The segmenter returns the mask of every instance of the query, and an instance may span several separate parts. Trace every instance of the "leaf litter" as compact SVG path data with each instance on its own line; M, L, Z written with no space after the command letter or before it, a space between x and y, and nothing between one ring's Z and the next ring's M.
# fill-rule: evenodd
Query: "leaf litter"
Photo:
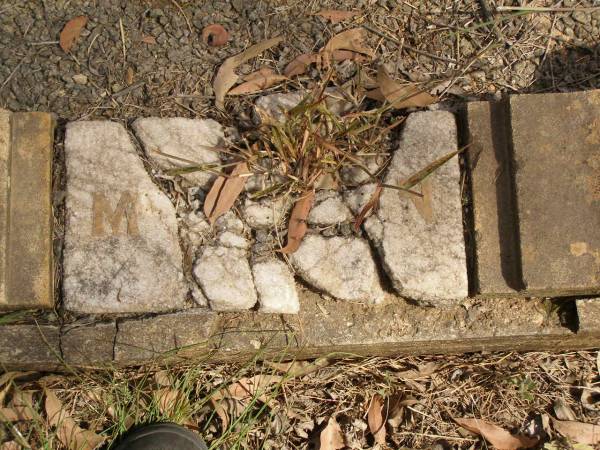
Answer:
M68 53L71 49L79 37L88 20L87 16L78 16L68 21L63 28L60 34L60 38L59 43L62 50Z

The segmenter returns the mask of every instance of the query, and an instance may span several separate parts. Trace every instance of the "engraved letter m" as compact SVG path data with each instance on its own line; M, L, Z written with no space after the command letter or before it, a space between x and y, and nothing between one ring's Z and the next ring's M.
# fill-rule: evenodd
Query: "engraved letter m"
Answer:
M115 209L113 210L105 194L96 192L93 196L92 234L95 236L104 236L106 233L105 225L109 225L110 228L109 233L113 235L119 234L124 217L126 221L126 226L125 233L132 236L136 236L139 232L137 220L137 213L136 209L137 197L135 193L128 191L122 193Z

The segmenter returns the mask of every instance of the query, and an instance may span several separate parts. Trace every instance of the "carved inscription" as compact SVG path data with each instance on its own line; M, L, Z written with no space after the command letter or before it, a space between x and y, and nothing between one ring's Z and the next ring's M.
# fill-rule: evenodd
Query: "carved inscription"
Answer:
M97 192L93 194L92 229L92 235L96 236L115 235L126 235L135 236L139 234L137 212L137 193L126 191L121 194L115 208L104 193Z

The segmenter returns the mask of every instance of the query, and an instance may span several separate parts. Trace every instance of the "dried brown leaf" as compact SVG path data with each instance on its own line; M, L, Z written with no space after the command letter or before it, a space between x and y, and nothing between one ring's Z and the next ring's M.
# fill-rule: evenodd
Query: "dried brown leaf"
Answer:
M321 431L320 436L320 450L338 450L344 448L345 444L341 428L334 417L331 417L328 422L327 426Z
M35 415L33 409L28 406L14 406L10 407L0 408L0 421L9 422L21 421L25 421L34 419Z
M228 395L233 398L239 400L247 400L252 398L259 393L259 398L262 402L266 399L262 393L270 386L281 382L283 378L281 376L266 374L260 374L252 377L242 378L227 388Z
M1 444L0 445L0 450L21 450L22 448L23 447L16 442L14 441L9 441Z
M229 177L219 176L215 181L205 199L204 206L204 212L209 222L213 225L217 218L224 214L231 208L242 191L247 180L247 176L241 176L249 173L247 162L239 162L234 168Z
M219 69L213 83L213 87L215 94L215 104L219 109L223 109L225 96L238 80L239 76L233 71L240 65L248 60L257 56L267 49L276 45L282 41L283 37L275 37L254 45L242 52L226 59Z
M330 365L331 361L326 358L319 358L311 362L307 361L294 361L283 363L265 361L266 364L275 370L286 374L290 378L295 378L304 376L315 372Z
M355 219L354 228L357 232L364 221L368 213L372 210L376 209L379 202L379 200L382 190L382 185L378 184L371 196L369 200L363 207Z
M48 422L50 426L56 427L58 440L66 447L73 450L92 450L96 448L104 442L105 438L90 431L80 428L70 416L54 393L54 392L48 389L44 389L46 398L45 403L45 408Z
M359 27L344 31L332 37L321 51L325 58L332 55L335 50L349 50L373 57L375 53L372 49L365 44L367 33L366 29Z
M181 392L177 390L168 388L162 388L155 391L154 396L158 407L160 412L164 414L174 410L179 403L184 400L184 398Z
M589 424L576 421L563 421L552 418L552 423L555 430L561 435L578 443L593 445L600 444L600 425Z
M83 29L87 23L88 19L86 16L78 16L68 21L63 28L60 34L60 46L65 52L69 52L77 39L78 39Z
M459 425L466 429L483 437L498 450L516 450L520 448L530 448L538 445L539 439L521 435L514 435L502 428L493 424L479 419L459 418L453 418Z
M222 25L216 24L212 24L203 28L202 33L202 39L204 43L213 47L225 45L230 39L230 35L226 29Z
M556 416L559 420L574 421L576 420L576 416L565 400L561 399L557 399L553 404L553 408Z
M247 75L244 77L245 81L229 91L228 95L241 95L259 92L272 86L281 81L287 80L287 76L280 75L275 73L270 69L263 68L259 70Z
M367 414L367 419L369 430L374 437L376 443L383 445L386 440L386 433L384 417L383 416L384 400L379 394L375 394L372 399Z
M298 249L307 230L307 219L314 202L315 194L314 190L304 194L295 204L290 216L288 227L287 241L286 246L279 251L286 254L294 253Z
M318 56L317 54L301 54L289 63L287 65L284 70L284 75L288 77L293 77L305 73L308 68L310 64L316 63Z
M437 98L428 93L421 90L416 86L411 84L401 84L390 78L383 66L380 66L377 75L377 82L381 93L392 106L397 109L402 109L412 107L424 107L437 102Z
M353 18L361 13L358 11L339 10L331 9L324 9L315 14L316 16L320 16L329 21L333 24L341 22Z
M438 368L438 365L434 362L430 362L419 366L418 365L417 369L411 369L399 372L396 373L396 376L404 380L414 380L422 378L426 378L433 374Z

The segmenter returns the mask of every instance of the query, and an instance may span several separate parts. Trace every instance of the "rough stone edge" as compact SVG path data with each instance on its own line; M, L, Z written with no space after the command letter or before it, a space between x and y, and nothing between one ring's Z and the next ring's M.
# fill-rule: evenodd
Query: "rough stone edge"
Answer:
M70 328L51 325L0 325L0 342L13 346L23 342L22 358L7 360L9 350L0 351L0 367L9 370L49 370L68 371L74 368L104 368L108 366L129 366L147 363L167 363L209 361L214 362L239 361L257 357L264 359L269 357L305 359L326 356L337 358L351 356L379 356L433 354L451 354L482 351L511 351L574 350L600 347L600 323L592 327L586 326L576 331L558 324L560 311L547 313L554 325L527 326L525 320L520 328L506 333L501 329L494 335L482 326L473 332L472 326L494 311L501 315L493 300L486 304L483 300L479 310L472 310L471 318L460 306L450 310L449 321L435 319L430 329L423 331L416 328L397 332L394 327L384 328L365 338L360 330L345 343L340 342L349 334L343 329L359 317L358 313L371 314L371 319L362 326L367 331L374 322L381 322L398 308L403 308L397 316L405 317L405 312L409 310L422 315L431 315L432 310L412 305L389 304L380 306L351 305L341 314L326 316L326 320L335 321L341 328L328 339L322 337L321 329L330 327L323 318L309 328L311 316L305 316L303 320L275 315L264 316L254 312L232 313L219 313L203 311L165 314L152 317L121 319L116 322L116 334L113 346L113 361L91 361L81 365L64 353L65 335L70 332ZM126 322L143 331L149 327L139 327L146 321L159 320L179 315L187 324L196 323L203 325L208 322L203 315L208 314L212 320L208 330L199 332L205 337L196 345L188 345L182 349L170 348L152 358L119 360L115 351L119 345L129 345L119 340ZM591 304L589 299L573 300L579 314L578 323L596 323L581 316L587 313L583 306ZM27 361L31 348L50 346L33 361ZM513 298L508 300L518 307L528 307L534 299ZM450 329L450 336L440 336L439 329ZM70 366L63 362L63 356L72 361ZM593 302L595 312L600 312L600 306ZM453 326L462 332L452 334ZM96 329L94 324L90 324L88 330ZM569 323L569 327L576 328L577 324Z

